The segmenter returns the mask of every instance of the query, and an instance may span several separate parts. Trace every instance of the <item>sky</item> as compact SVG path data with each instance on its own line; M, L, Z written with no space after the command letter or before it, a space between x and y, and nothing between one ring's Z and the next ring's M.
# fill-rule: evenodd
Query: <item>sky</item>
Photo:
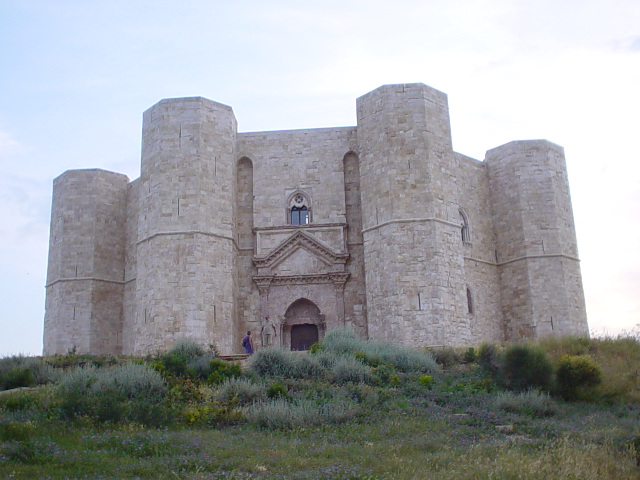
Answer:
M180 0L3 0L0 4L0 355L41 354L52 181L67 169L100 168L126 174L133 180L139 176L142 112L163 98L201 96L232 106L241 132L356 125L355 99L383 84L423 82L448 94L454 150L482 161L487 150L514 140L547 139L565 148L590 329L595 335L637 331L640 318L640 6L638 0L365 0L318 1L292 0Z

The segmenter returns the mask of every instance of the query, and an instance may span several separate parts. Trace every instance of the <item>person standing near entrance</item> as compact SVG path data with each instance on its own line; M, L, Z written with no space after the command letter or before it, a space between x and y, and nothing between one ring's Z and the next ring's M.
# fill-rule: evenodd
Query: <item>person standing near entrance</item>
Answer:
M268 315L264 319L261 327L262 345L263 347L267 347L273 345L273 338L277 337L277 333L276 328L274 324L270 319Z
M254 351L253 344L251 336L251 331L247 331L247 335L243 338L242 343L242 345L245 349L245 353L249 355L253 354Z

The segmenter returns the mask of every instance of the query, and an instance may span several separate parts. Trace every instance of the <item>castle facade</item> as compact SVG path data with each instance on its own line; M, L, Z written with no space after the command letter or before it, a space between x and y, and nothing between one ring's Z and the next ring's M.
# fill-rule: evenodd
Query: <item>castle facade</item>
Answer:
M273 344L303 350L330 329L347 325L365 337L418 346L462 345L555 335L589 335L563 148L544 140L512 142L488 151L483 162L452 151L447 95L422 84L385 85L357 99L357 127L239 133L232 108L200 97L162 100L143 114L141 177L131 182L125 175L96 169L67 171L54 180L44 332L44 353L88 352L106 354L143 354L169 348L175 341L187 338L229 354L242 351L241 340L248 329L254 332L254 344L261 347L261 324L268 315L274 329Z

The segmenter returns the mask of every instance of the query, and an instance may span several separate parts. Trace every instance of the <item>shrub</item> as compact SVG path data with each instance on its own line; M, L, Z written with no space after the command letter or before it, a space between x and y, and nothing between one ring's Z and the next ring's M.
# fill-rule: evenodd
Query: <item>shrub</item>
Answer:
M5 390L22 387L26 387L54 382L60 377L60 372L56 369L44 362L41 358L35 357L26 357L18 355L16 356L5 357L0 359L0 390Z
M198 360L205 355L205 351L201 346L190 340L182 340L177 342L170 350L161 356L155 366L157 371L179 377L188 377L197 378L201 372L200 366ZM208 361L213 357L208 353ZM207 377L208 373L203 373L203 378Z
M525 344L508 347L504 355L504 381L507 388L517 391L523 391L531 388L548 389L551 387L553 371L553 366L542 350Z
M590 399L593 396L595 388L601 384L602 380L602 373L600 368L590 356L586 355L564 355L559 361L556 374L557 388L559 394L566 400Z
M5 390L17 388L22 387L29 387L35 384L35 379L32 371L27 368L14 367L5 374L2 380L2 389Z
M468 364L473 363L477 360L477 355L476 351L472 346L465 351L463 358L464 363Z
M182 412L182 417L185 422L189 424L203 425L222 424L229 424L236 423L244 419L242 411L235 408L235 405L227 405L219 406L211 404L205 404L203 405L188 405Z
M506 411L516 413L528 415L532 417L543 417L550 416L556 413L557 407L555 403L550 397L548 393L544 393L536 390L529 390L521 393L503 392L499 393L496 398L496 403L498 407Z
M77 367L64 375L58 386L58 392L61 402L61 413L64 417L71 418L82 416L88 416L99 422L135 421L140 423L155 425L165 421L164 401L167 393L167 388L161 376L155 371L144 365L136 364L125 364L117 366L97 369L93 367Z
M218 359L214 359L209 362L209 374L206 381L211 384L219 384L227 379L241 377L242 375L242 371L239 363L236 362L232 363Z
M433 381L431 375L423 375L418 378L418 383L422 386L430 389Z
M29 439L30 433L33 429L32 425L4 419L0 420L0 441L4 442L11 441L25 441Z
M541 339L539 342L540 347L546 351L548 356L554 360L557 360L565 354L574 355L580 355L589 354L593 347L593 344L591 339L584 337L558 337L551 336Z
M359 412L359 407L354 403L342 401L321 404L308 400L301 400L293 404L283 399L277 399L254 403L246 412L247 420L263 428L272 429L290 429L298 427L317 425L327 423L340 423L355 417Z
M328 332L327 333L320 346L320 350L329 351L333 353L345 355L354 355L359 352L366 355L369 352L365 352L364 347L367 342L360 339L353 330L347 329L335 329Z
M434 358L437 363L442 366L449 366L460 363L460 357L454 348L450 347L440 347L438 348L430 348L429 351Z
M218 362L227 363L222 360L216 359L208 353L187 363L185 371L187 377L192 379L207 380L215 368L212 364L212 362Z
M267 388L265 384L261 382L254 382L246 378L237 378L233 377L226 380L220 385L216 393L216 400L229 404L234 402L240 405L248 405L254 402L266 399L267 395Z
M269 348L260 350L252 356L249 365L250 369L259 376L271 376L287 378L314 379L320 378L324 375L325 370L315 356L303 354L275 348Z
M143 399L156 400L162 398L166 393L167 389L165 384L161 377L154 371L146 365L138 364L124 364L118 366L94 370L97 374L94 382L92 386L92 392L97 393L103 390L109 390L114 389L122 394L129 399Z
M495 379L499 372L501 360L501 355L496 346L492 344L482 343L478 351L477 360L480 367L485 373Z
M360 339L352 330L344 329L336 329L327 333L321 345L321 350L339 355L356 356L366 363L372 366L377 366L384 363L391 365L404 372L416 371L425 373L437 371L439 367L429 352L423 349L413 349L394 344Z
M176 405L184 403L193 403L202 402L205 396L200 384L188 378L171 382L171 387L169 390L169 399L172 404Z
M0 409L12 412L31 409L37 405L37 399L32 395L24 394L29 392L13 392L0 396Z
M359 351L354 354L355 358L365 364L375 368L383 364L382 360L376 356L368 356L365 352Z
M275 382L270 385L269 386L267 393L268 398L272 399L277 398L289 399L291 398L286 387L283 383L279 382Z
M383 364L373 369L371 377L373 383L380 386L385 386L390 385L394 376L396 376L396 369L392 366L387 364Z
M370 377L370 368L354 358L342 357L333 366L331 372L331 377L332 381L338 384L353 383L364 383L368 381Z
M315 355L314 354L314 358L323 369L330 370L336 363L339 359L343 357L330 352L321 352Z

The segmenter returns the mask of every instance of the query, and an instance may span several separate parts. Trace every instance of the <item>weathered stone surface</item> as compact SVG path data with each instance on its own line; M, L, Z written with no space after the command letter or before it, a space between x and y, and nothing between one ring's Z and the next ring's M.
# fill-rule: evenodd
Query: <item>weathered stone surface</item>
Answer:
M187 337L203 344L215 344L223 354L240 353L243 334L253 330L256 347L260 347L261 318L269 315L276 328L275 345L303 349L329 329L349 325L361 335L411 345L461 345L547 335L588 335L576 241L563 150L547 141L513 142L489 151L484 163L452 151L447 95L422 84L383 86L357 99L357 127L271 132L238 133L232 108L200 97L162 100L144 113L141 178L129 183L124 175L96 170L67 171L54 181L45 324L45 354L62 353L74 347L80 352L142 354L170 347L174 341ZM292 224L292 209L301 221Z

